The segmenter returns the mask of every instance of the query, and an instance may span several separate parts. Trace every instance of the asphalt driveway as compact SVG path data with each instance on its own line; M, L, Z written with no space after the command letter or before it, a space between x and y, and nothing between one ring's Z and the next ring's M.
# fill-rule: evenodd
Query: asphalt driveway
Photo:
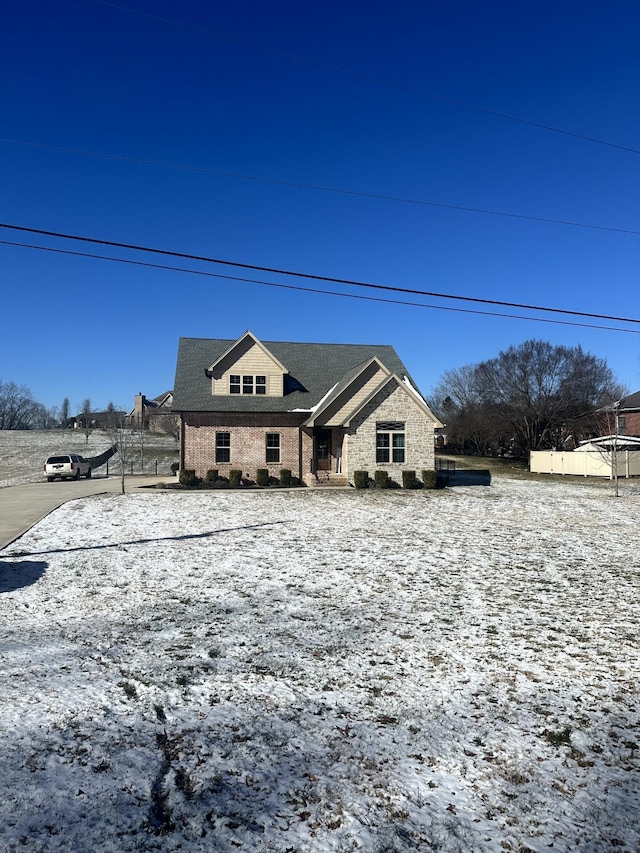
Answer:
M35 524L55 509L70 500L90 495L121 492L121 477L94 476L90 480L42 482L13 486L0 489L0 549L5 548L21 536ZM124 489L128 492L167 481L167 476L126 476Z

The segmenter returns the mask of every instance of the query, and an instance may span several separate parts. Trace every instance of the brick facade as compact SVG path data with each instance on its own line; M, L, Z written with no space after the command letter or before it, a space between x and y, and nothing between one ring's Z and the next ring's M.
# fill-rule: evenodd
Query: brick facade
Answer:
M311 486L316 478L311 475L313 451L313 431L301 426L306 416L302 413L261 414L239 413L184 413L182 437L182 468L193 469L198 477L205 477L208 470L217 469L221 476L228 476L231 469L241 469L244 476L255 481L257 470L266 468L271 476L278 477L281 469L290 469L293 475ZM336 471L337 458L341 455L341 471L352 484L354 470L367 470L372 477L376 469L386 470L392 479L401 484L403 470L414 470L419 478L422 470L434 468L434 423L403 387L389 385L369 402L346 430L335 428L331 430L331 471ZM405 425L405 463L376 463L376 426L378 421L402 421ZM230 463L216 462L216 432L228 432L230 436ZM280 462L266 463L266 433L278 433L280 437Z
M353 472L357 470L366 470L372 478L376 470L386 470L391 478L401 484L403 470L414 470L420 479L422 469L434 469L434 421L410 397L405 389L396 385L386 387L372 399L352 422L344 441L343 452L343 470L353 484ZM405 462L401 464L397 463L376 463L376 425L378 421L401 421L405 423Z
M222 413L185 413L183 419L181 467L195 470L197 476L205 477L208 470L217 469L221 476L228 476L231 469L241 469L245 477L255 480L257 470L266 468L271 476L278 477L281 469L290 469L295 477L302 477L301 464L303 444L300 426L305 416L282 413L266 415L242 413ZM216 432L230 432L230 463L216 462ZM280 437L280 462L266 464L266 433L278 433ZM311 450L306 451L310 459Z
M625 435L634 436L640 436L640 412L624 412L620 414L620 419L624 418L624 429L620 431Z

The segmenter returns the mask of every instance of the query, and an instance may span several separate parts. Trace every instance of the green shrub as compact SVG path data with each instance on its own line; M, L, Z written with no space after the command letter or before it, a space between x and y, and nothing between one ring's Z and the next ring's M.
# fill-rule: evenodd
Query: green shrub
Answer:
M437 489L437 474L435 470L431 469L427 469L422 471L422 481L424 489Z
M280 472L280 486L290 486L292 477L291 476L291 469L282 469Z
M414 489L422 487L417 479L415 470L402 470L402 487L406 489Z
M384 489L389 489L389 476L387 471L381 470L376 470L374 474L375 483L377 488Z
M222 489L229 488L229 480L224 477L218 477L218 479L207 484L209 489Z
M202 483L201 478L197 477L194 469L184 469L180 471L179 480L180 484L186 488L191 489L196 488Z
M210 484L217 481L219 477L219 473L218 469L209 469L206 474L205 478L206 484Z
M237 488L241 486L242 480L242 471L237 469L231 469L229 472L229 486L233 488Z
M256 478L256 482L258 486L269 486L269 474L268 469L257 469Z
M367 471L357 470L354 473L354 484L356 489L364 489L368 488L369 484L369 475Z

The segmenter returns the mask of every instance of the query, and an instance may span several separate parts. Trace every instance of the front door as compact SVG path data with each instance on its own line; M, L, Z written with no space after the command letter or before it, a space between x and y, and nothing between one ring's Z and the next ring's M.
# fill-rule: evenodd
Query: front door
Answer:
M315 435L315 457L317 470L331 470L331 430L318 430Z

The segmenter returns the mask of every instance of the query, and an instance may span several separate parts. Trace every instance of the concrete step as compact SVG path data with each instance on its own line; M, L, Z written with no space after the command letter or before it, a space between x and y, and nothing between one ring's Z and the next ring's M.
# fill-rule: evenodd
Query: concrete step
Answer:
M348 481L346 477L336 475L325 477L318 478L313 487L316 488L339 487L348 487Z

